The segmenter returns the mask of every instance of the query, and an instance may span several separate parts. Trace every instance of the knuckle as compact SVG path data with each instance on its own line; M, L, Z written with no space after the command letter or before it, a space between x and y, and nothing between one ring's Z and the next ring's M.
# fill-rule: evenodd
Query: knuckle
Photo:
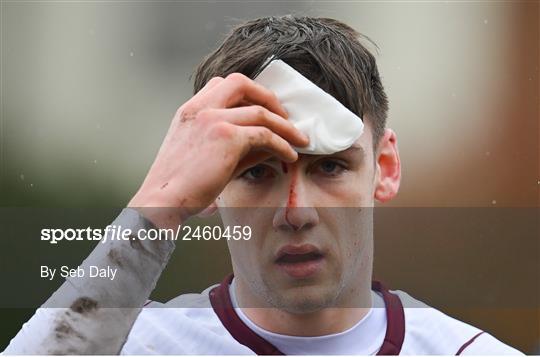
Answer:
M269 142L270 141L272 137L272 133L270 129L266 128L261 128L259 131L258 135L260 140L265 142Z
M252 108L254 116L261 118L266 118L267 116L267 109L260 105L253 105Z
M210 128L209 133L209 138L212 140L230 140L234 138L236 134L236 130L234 126L235 125L230 125L229 123L223 122L218 122Z
M215 84L219 83L224 80L224 78L219 76L214 76L216 77L212 77L208 82L207 85L210 84L212 85Z
M181 117L182 114L185 110L186 112L186 107L188 107L187 103L181 106L176 110L175 117Z
M196 113L195 119L198 121L203 122L209 121L212 117L212 111L208 109L203 109Z
M189 105L182 105L176 112L175 117L178 121L183 122L194 119L197 114L196 110L193 106Z
M226 79L240 86L244 85L247 81L248 79L246 76L241 73L237 72L233 72L226 77Z

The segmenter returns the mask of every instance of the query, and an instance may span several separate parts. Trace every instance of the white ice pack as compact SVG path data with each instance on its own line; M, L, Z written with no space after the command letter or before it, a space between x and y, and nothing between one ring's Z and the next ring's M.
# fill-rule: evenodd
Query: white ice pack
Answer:
M254 80L274 92L289 114L289 119L298 130L307 135L310 139L309 146L302 148L294 147L298 153L323 155L332 154L349 148L362 134L364 125L362 119L353 113L336 99L309 80L282 60L272 60Z

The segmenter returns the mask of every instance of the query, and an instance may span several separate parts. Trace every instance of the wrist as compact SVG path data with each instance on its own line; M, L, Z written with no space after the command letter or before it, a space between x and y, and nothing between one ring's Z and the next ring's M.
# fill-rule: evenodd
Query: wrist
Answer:
M177 228L191 216L186 208L181 206L181 204L172 200L168 197L160 197L160 194L149 194L143 191L139 191L130 201L127 206L127 207L135 210L142 216L151 222L158 228Z

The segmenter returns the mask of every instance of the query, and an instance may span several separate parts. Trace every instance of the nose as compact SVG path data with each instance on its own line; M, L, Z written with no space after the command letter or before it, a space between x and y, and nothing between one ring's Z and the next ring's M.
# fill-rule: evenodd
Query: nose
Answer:
M319 223L319 218L317 210L313 207L306 188L306 183L302 175L297 168L295 164L292 164L288 173L289 178L287 194L282 205L278 207L274 215L273 222L273 227L277 230L298 232L296 231L307 230L315 226Z

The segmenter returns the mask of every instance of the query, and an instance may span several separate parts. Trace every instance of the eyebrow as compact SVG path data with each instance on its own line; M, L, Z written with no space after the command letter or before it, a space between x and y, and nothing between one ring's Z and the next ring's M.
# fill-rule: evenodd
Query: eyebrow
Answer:
M351 150L352 151L359 151L363 157L365 155L365 151L363 147L360 145L356 143L353 144L353 145L346 150L345 151Z
M356 142L354 143L349 147L351 148L364 149Z

